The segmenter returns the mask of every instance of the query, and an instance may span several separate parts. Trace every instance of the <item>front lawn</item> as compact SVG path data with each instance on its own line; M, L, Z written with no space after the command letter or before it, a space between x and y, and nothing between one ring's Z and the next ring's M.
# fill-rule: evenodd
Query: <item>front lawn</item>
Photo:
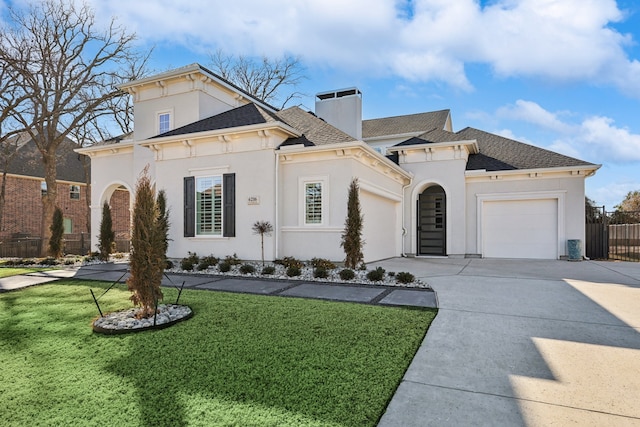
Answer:
M3 426L47 425L208 426L375 426L384 410L437 311L384 307L303 299L184 290L180 302L193 307L194 318L162 330L115 336L92 334L89 321L98 313L89 293L91 287L98 296L109 284L97 282L65 281L0 294L0 418ZM129 294L122 286L107 293L100 301L104 312L127 307ZM163 288L167 302L173 302L177 293L172 289Z
M23 267L25 268L0 267L0 278L8 277L36 272L51 270L51 268Z

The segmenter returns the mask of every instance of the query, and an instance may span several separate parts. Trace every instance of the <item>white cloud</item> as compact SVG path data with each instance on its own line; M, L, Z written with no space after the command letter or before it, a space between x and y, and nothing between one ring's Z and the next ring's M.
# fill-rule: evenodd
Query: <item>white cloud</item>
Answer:
M486 63L502 76L530 76L546 79L580 81L611 84L626 93L640 97L640 62L629 58L624 48L633 42L630 36L616 31L609 26L625 18L614 0L495 0L482 8L477 0L415 0L410 11L396 0L371 1L367 0L285 0L273 1L237 0L232 2L217 0L193 0L186 2L163 0L112 0L108 2L91 0L99 17L118 15L124 25L149 42L177 42L197 51L213 50L217 47L240 53L278 55L286 52L303 56L308 63L378 75L394 75L415 81L440 81L464 90L471 90L473 85L465 71L465 63Z
M514 104L502 107L496 111L496 116L503 119L519 121L530 123L544 130L551 131L556 134L555 140L549 148L567 155L601 163L607 161L621 163L635 162L640 161L640 134L634 134L627 128L616 126L613 119L602 116L594 116L588 117L577 123L568 122L566 118L573 118L574 115L568 112L550 112L533 101L519 100Z
M587 196L596 202L596 204L600 206L605 205L608 211L613 209L616 205L621 203L630 191L637 191L640 187L640 182L636 181L627 181L621 182L617 181L606 185L593 188L587 188ZM588 180L586 184L590 184Z

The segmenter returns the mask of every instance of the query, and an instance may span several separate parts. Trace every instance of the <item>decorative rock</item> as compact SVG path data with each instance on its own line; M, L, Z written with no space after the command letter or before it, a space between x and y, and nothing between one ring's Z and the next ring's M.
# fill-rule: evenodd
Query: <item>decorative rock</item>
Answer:
M170 304L167 305L163 304L158 306L158 312L156 316L156 325L154 326L154 318L136 319L135 315L141 308L136 308L110 313L94 321L93 326L93 331L106 334L114 334L132 332L148 329L158 329L167 327L177 322L188 319L194 314L189 306Z

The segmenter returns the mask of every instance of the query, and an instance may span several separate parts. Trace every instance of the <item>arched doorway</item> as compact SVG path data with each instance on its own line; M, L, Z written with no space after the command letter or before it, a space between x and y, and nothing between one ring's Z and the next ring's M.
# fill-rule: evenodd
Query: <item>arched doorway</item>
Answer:
M113 226L113 230L115 234L116 252L130 252L130 247L131 223L130 194L126 187L122 186L122 185L115 189L109 200L109 203L111 210Z
M419 195L417 203L417 255L446 255L446 195L444 189L440 186L436 185L427 188Z

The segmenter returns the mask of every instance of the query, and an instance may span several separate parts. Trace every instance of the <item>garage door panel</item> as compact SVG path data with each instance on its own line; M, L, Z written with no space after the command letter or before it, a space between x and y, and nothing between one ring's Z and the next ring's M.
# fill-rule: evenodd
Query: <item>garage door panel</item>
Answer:
M532 258L557 259L558 226L557 199L534 200L488 201L483 202L483 222L482 226L483 236L483 256L499 258Z

